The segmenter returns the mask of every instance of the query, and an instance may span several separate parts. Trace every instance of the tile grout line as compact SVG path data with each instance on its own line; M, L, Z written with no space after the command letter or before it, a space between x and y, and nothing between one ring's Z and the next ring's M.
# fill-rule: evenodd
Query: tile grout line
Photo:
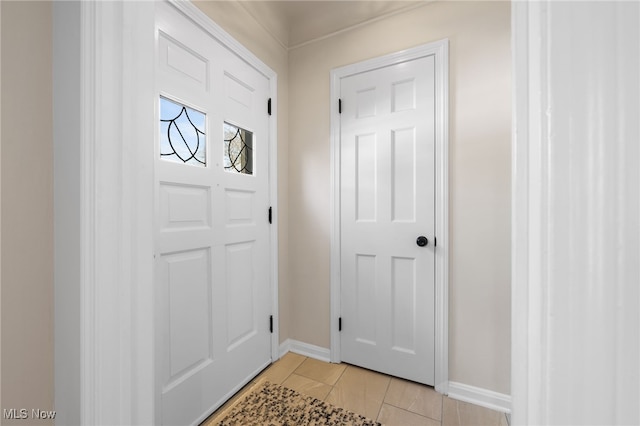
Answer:
M385 403L387 394L391 383L391 380L394 380L390 377L388 378L390 378L388 383L387 384L384 395L383 396L382 401L378 410L378 413L376 419L377 422L380 422L380 415L382 411L382 408Z
M282 381L282 382L278 384L281 386L288 380L286 379L290 378L294 373L295 375L295 371L306 361L308 357L304 357L304 358L301 363L296 366Z
M393 403L387 403L386 399L389 393L391 386L391 382L395 379L391 376L384 374L383 375L389 378L384 391L383 396L377 411L375 421L379 422L384 404L387 404L394 408L406 413L417 416L423 419L436 422L441 426L445 425L444 419L445 415L444 402L447 395L440 395L440 419L435 419L427 415L423 415L408 408L404 408ZM311 358L303 355L303 359L283 378L279 385L284 385L285 382L295 374L318 384L328 386L329 390L323 398L316 398L326 402L330 394L337 389L337 383L340 382L346 373L347 369L353 367L349 364L341 363L336 365L344 367L332 385L323 382L307 376L296 373L303 363ZM228 409L238 400L245 396L252 387L257 384L259 378L265 374L269 367L262 371L251 381L244 386L237 394L233 396L220 407L210 417L202 426L213 426L215 420L220 418L224 410ZM461 404L457 401L453 401L455 406L455 419L460 425L461 417ZM506 421L507 426L511 426L510 417L507 413L501 413ZM305 392L297 391L305 395L309 395ZM340 405L335 404L337 407L344 408ZM355 413L363 416L364 414Z
M408 408L404 408L394 404L383 401L383 404L385 404L393 407L411 414L418 416L438 422L442 425L442 419L439 420L434 418L427 415L424 415L417 412L413 411Z
M325 403L328 397L333 391L335 388L335 386L340 380L346 371L349 366L345 364L341 363L336 365L345 365L345 367L340 375L334 383L333 385L330 385L331 389L324 398L323 400Z
M310 376L299 373L296 373L296 370L308 359L312 359L308 357L305 357L305 360L301 363L296 368L291 374L296 374L309 380L311 380L328 386L332 387L335 386L322 381ZM337 382L342 376L342 375L346 369L347 368L345 368L336 381ZM342 363L340 364L335 364L338 365L343 365Z
M336 365L345 365L345 367L342 372L338 378L332 386L333 387L338 383L347 370L350 366L351 365L341 363Z
M444 422L444 401L445 395L443 394L441 394L441 408L440 417L441 417L440 421L440 425L443 426Z

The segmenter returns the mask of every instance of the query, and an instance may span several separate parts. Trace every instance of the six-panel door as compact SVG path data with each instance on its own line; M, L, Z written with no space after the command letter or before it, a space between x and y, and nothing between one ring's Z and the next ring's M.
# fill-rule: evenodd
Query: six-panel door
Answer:
M425 57L341 78L340 96L342 103L340 143L341 149L340 177L341 207L341 356L343 361L426 384L434 385L434 170L435 129L434 90L434 57ZM430 242L425 246L419 246L416 239L424 235Z

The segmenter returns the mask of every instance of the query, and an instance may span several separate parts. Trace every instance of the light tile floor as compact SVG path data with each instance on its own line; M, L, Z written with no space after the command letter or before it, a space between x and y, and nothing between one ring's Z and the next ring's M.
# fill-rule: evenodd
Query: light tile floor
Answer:
M502 413L449 398L438 393L431 387L400 379L347 364L330 364L290 352L267 368L250 383L204 422L201 426L213 426L226 408L242 396L254 384L267 380L368 417L389 426L410 426L414 425L441 426L483 425L492 426L508 426L507 417Z

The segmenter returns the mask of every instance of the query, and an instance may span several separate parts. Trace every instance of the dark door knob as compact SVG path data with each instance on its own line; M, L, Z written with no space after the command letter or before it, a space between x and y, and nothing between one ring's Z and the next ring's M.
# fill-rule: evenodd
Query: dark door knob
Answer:
M416 241L416 244L421 247L428 245L428 239L424 236L419 236Z

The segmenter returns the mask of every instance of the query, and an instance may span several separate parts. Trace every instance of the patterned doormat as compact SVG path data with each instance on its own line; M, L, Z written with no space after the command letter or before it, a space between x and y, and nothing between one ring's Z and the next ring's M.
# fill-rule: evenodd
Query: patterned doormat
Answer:
M263 382L255 386L247 395L231 406L220 416L221 420L215 424L223 426L267 425L280 426L319 425L329 425L380 426L381 424L360 415L327 403L310 396L306 396L288 388L267 382Z

